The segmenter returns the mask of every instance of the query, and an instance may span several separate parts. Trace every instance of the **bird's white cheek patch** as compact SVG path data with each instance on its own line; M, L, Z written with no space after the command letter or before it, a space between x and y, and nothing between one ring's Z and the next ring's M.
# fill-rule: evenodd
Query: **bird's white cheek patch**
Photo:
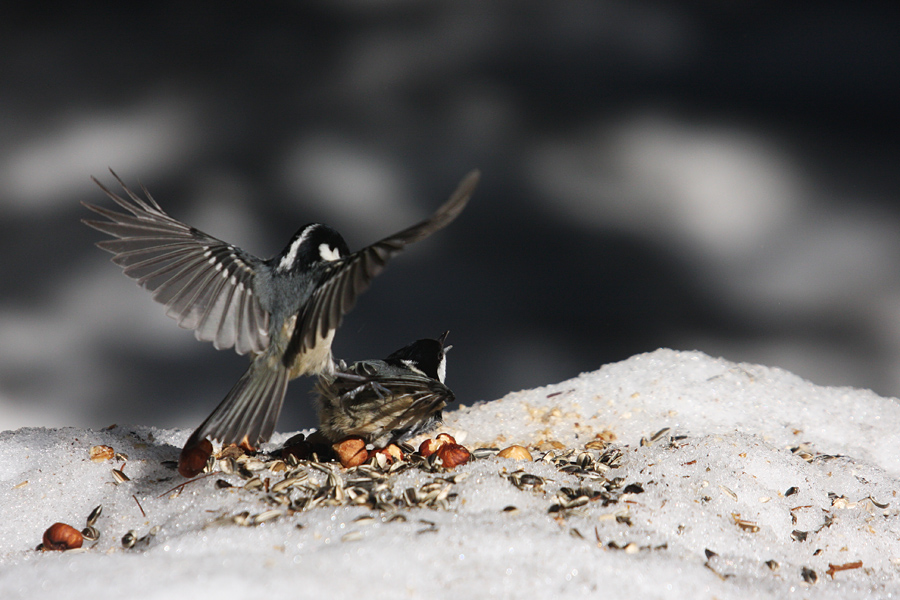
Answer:
M442 356L437 370L438 378L441 383L445 383L446 371L446 357Z
M326 261L333 261L337 260L341 258L339 250L335 248L331 248L327 243L323 243L319 245L319 252L322 259Z

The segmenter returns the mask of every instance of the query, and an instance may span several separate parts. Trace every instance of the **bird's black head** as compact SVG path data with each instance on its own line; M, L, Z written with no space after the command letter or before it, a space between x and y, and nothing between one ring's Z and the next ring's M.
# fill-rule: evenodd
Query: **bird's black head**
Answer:
M389 364L406 367L444 383L446 372L446 353L451 346L443 346L449 332L445 332L437 339L420 339L396 351L384 360Z
M335 230L325 225L314 223L305 226L296 232L289 243L278 256L271 260L276 272L304 272L315 264L337 260L350 254L348 246L340 234Z

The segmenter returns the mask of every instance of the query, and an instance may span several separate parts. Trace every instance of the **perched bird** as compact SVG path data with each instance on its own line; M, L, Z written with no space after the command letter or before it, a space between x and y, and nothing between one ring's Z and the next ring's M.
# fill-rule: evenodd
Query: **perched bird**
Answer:
M447 331L437 339L420 339L393 353L383 360L370 360L357 362L348 367L343 366L331 374L320 374L317 385L320 431L329 441L336 442L350 436L359 436L377 448L384 447L393 442L398 443L429 430L441 422L443 408L455 399L452 391L444 385L446 369L446 353L451 346L444 346Z
M422 240L452 222L464 209L478 181L479 171L468 173L451 196L430 218L351 254L340 233L323 224L309 224L298 230L281 253L265 261L169 216L143 187L144 199L134 193L111 171L130 199L119 197L94 178L95 182L125 213L86 203L86 207L109 221L83 220L86 224L117 239L99 242L97 246L114 254L113 262L124 268L124 273L152 292L155 300L166 306L167 312L182 328L193 329L198 340L211 341L217 349L234 347L238 354L251 354L251 365L214 411L188 439L183 454L207 438L254 448L272 436L289 380L304 375L329 374L335 370L330 348L337 328L358 297L392 257L408 244Z

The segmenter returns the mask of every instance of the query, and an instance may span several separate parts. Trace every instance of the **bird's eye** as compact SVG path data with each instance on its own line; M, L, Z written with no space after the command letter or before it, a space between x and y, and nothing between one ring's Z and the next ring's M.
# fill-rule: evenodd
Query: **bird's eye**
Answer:
M333 261L337 260L341 258L339 249L333 248L325 243L319 244L319 252L322 259L326 261Z

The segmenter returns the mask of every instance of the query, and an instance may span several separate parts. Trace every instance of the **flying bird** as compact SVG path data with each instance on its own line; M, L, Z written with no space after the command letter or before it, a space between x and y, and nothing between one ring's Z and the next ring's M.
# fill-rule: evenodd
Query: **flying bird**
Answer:
M83 205L108 220L82 220L86 224L117 239L98 242L97 246L114 254L112 261L149 292L183 328L194 330L197 339L212 342L216 349L234 348L238 354L250 354L251 366L186 442L183 454L207 438L252 449L270 438L280 413L288 381L303 375L333 374L335 366L330 347L343 317L390 259L410 244L422 240L451 223L464 209L481 175L475 170L466 175L446 203L425 220L353 253L339 233L326 225L315 223L300 228L280 253L265 261L169 216L143 187L144 198L133 192L110 170L128 198L123 198L91 178L126 213L87 203Z

